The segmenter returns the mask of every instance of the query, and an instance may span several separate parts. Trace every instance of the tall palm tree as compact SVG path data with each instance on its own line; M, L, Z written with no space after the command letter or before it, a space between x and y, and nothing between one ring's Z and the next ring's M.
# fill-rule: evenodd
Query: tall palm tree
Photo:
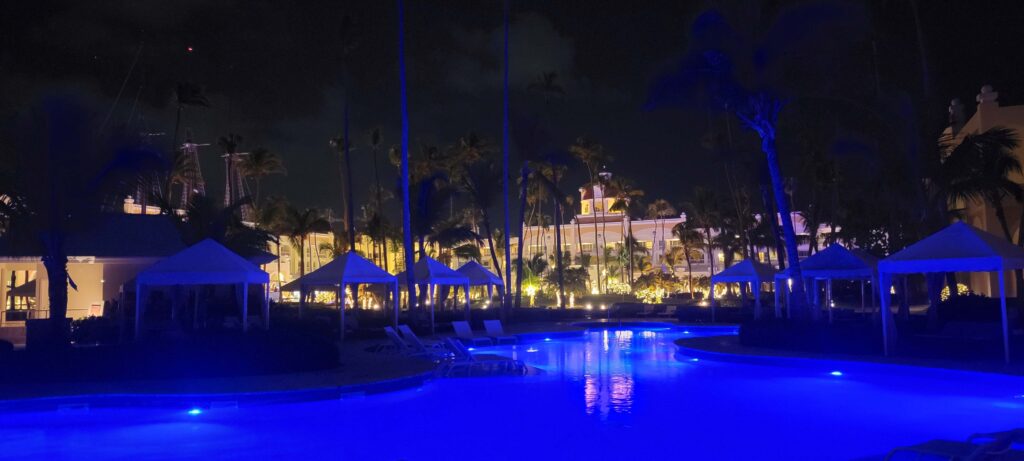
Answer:
M68 272L68 250L65 243L72 234L87 231L100 218L104 207L157 175L166 174L168 166L161 153L151 149L127 148L108 144L105 139L95 139L95 130L85 111L73 102L54 98L47 101L39 111L29 111L13 123L14 127L9 138L11 150L0 149L5 154L12 155L0 162L10 168L0 184L0 193L5 197L0 206L0 214L7 225L4 237L13 246L38 249L46 273L51 331L56 344L67 345L68 333L66 320L69 287L77 289Z
M264 148L257 148L239 160L238 168L243 177L252 178L255 184L255 190L253 194L253 206L259 210L261 204L260 200L261 192L261 181L266 176L274 174L286 174L286 170L280 157L276 154Z
M311 208L300 210L292 206L286 206L283 211L281 227L285 234L299 250L299 268L300 278L304 276L306 267L305 262L306 244L308 236L313 233L325 233L331 230L329 222L323 218L318 210ZM305 304L305 290L300 285L300 306L299 315L303 316Z
M713 191L700 187L694 187L692 200L687 204L687 208L691 211L695 226L703 230L705 241L704 243L705 255L709 262L711 275L715 274L714 253L714 242L711 236L711 230L718 227L719 223L719 210L718 201Z
M490 210L495 204L500 186L498 177L500 173L490 160L481 160L466 167L462 175L462 186L469 196L481 217L481 222L484 229L484 237L487 241L492 263L497 273L501 274L502 270L495 249L490 214ZM501 293L504 300L505 293L505 287L501 287Z
M547 193L551 197L554 210L553 214L555 230L555 249L556 271L559 293L559 307L564 310L566 299L565 295L563 253L561 233L561 210L567 199L566 194L559 189L558 185L560 172L565 169L564 160L555 155L547 155L544 164L534 173L534 179Z
M648 205L647 213L648 217L654 220L658 236L653 244L652 262L658 263L664 251L662 245L665 241L664 226L664 220L677 214L676 210L666 199L657 199Z
M193 83L183 82L177 84L175 91L176 115L174 134L172 140L172 152L176 152L179 150L178 137L181 121L182 113L185 107L209 107L209 102L203 92L202 87Z
M351 250L354 250L355 237L353 214L354 208L352 186L352 174L350 153L351 143L349 139L344 135L329 139L330 146L334 149L337 156L338 173L342 191L341 195L342 203L342 217L344 230L342 232L345 236L346 241ZM346 115L345 130L347 136L347 106L346 109Z
M702 240L698 231L692 227L692 224L688 220L679 223L672 227L672 234L679 240L682 251L687 267L687 281L691 299L693 299L693 286L692 261L693 249L702 245Z
M545 104L549 103L551 99L565 97L565 90L558 81L558 76L557 72L552 71L542 72L532 83L528 83L527 90L541 94L545 100Z
M601 256L603 252L603 247L598 238L598 225L597 214L598 202L595 189L599 184L597 175L602 166L610 160L610 156L605 153L603 146L592 141L585 137L580 137L569 147L569 152L587 168L589 181L586 187L591 190L592 202L593 228L595 238L594 247L598 276L598 290L602 291L600 280L601 280L602 264ZM603 213L603 204L601 204L602 211Z
M503 299L502 310L502 318L507 317L508 308L510 304L508 293L512 283L511 274L511 247L510 193L509 188L511 179L509 149L510 138L509 121L509 0L505 0L503 7L503 88L502 159L502 187L504 222L504 231L505 277L504 282L506 295Z

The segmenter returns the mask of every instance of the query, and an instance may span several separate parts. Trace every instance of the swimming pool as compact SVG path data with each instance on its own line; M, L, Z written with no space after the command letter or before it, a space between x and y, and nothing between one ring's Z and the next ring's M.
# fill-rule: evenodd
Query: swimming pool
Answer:
M744 364L677 356L673 341L687 334L678 329L589 330L584 336L493 348L495 352L512 355L545 372L534 376L448 379L434 380L417 389L336 400L205 409L190 415L187 408L98 408L77 412L12 412L0 415L0 459L378 459L382 460L503 459L850 459L884 453L890 448L936 438L963 439L972 432L1002 430L1024 424L1024 377L816 361L802 367Z

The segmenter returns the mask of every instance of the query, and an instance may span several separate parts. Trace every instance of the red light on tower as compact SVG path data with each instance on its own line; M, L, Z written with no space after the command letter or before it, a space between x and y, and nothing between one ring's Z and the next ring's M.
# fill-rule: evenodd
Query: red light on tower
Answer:
M192 53L194 49L192 49L194 48L190 46L186 48L188 53Z

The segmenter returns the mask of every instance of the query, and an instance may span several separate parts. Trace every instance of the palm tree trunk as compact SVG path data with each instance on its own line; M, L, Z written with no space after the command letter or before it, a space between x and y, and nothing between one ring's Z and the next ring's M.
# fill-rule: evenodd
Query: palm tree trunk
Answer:
M684 249L686 263L687 265L687 276L688 286L691 302L693 299L693 288L692 265L691 260L689 254L689 249L687 245L684 245L683 249Z
M300 280L305 274L305 236L300 236L299 243L300 243L299 254L299 266ZM304 314L306 299L306 294L305 287L300 281L299 318L302 318Z
M496 252L494 246L491 227L488 215L486 211L484 211L482 217L484 229L488 244L490 254L495 270L499 275L503 272L499 264Z
M560 205L558 201L558 197L553 197L554 218L556 230L555 233L555 240L556 266L558 285L560 297L559 300L559 308L565 310L566 306L563 271L563 260L561 240L561 220Z
M399 70L401 94L401 117L402 123L401 146L401 181L403 228L403 239L406 267L407 293L410 310L415 296L414 276L413 271L414 265L411 226L409 171L409 128L406 71L405 66L404 13L404 0L397 0L398 26Z
M345 159L347 199L349 203L346 208L346 231L349 242L349 251L355 251L355 242L356 236L354 218L353 214L354 210L354 199L350 151L349 130L349 110L347 101L345 105L344 124L344 153Z
M501 290L503 302L502 308L503 319L507 319L508 293L512 283L511 276L510 201L509 181L510 182L509 147L510 141L509 100L509 1L505 0L503 7L504 44L503 57L504 61L503 70L503 155L503 172L502 178L504 213L504 234L505 244L504 248L505 260L505 283ZM520 248L523 242L520 241Z
M64 249L63 238L60 231L49 231L44 234L44 240L46 256L42 258L44 267L47 273L49 304L50 334L54 345L66 345L69 338L67 328L68 283L69 277L67 265L67 256Z
M515 301L514 305L517 309L521 307L522 277L523 271L523 257L524 245L523 236L525 225L525 217L527 190L527 183L530 171L526 162L524 162L521 168L520 212L519 221L519 244L517 249L516 274L516 284Z
M794 284L791 292L794 305L797 310L805 304L802 276L800 271L798 250L794 228L788 202L786 198L783 181L778 161L774 138L770 136L762 137L762 150L766 154L768 167L777 208L781 216L783 232L791 277L799 282Z

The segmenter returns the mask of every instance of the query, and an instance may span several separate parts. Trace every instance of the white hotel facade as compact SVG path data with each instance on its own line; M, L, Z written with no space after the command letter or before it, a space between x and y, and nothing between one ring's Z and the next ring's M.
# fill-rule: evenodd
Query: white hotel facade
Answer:
M672 268L666 264L665 255L681 244L672 232L672 227L687 220L686 213L664 219L632 219L622 211L612 211L612 205L618 200L610 190L606 191L604 186L600 183L580 188L579 207L571 220L561 226L563 252L569 256L564 263L568 265L574 264L580 251L591 256L589 269L592 286L599 275L594 248L614 249L622 245L631 225L634 240L647 248L651 267L675 274L682 279L688 275L686 261L678 261ZM535 255L555 255L555 226L529 226L524 229L524 259L528 260ZM700 254L701 258L691 259L693 276L711 276L712 265L703 248L696 248L692 252ZM757 248L757 259L766 263L777 264L777 255L774 248ZM715 273L724 269L725 256L721 250L716 248L713 253ZM797 235L807 235L802 219L794 213L794 225ZM801 243L799 247L800 258L806 257L809 252L809 244ZM817 235L822 240L831 230L826 226L822 226ZM513 236L511 240L513 258L516 254L519 240ZM733 263L742 261L742 255L735 255ZM711 229L712 238L718 235L719 230ZM611 173L601 172L605 179L610 179ZM605 252L599 254L604 265ZM634 268L634 278L641 274Z

